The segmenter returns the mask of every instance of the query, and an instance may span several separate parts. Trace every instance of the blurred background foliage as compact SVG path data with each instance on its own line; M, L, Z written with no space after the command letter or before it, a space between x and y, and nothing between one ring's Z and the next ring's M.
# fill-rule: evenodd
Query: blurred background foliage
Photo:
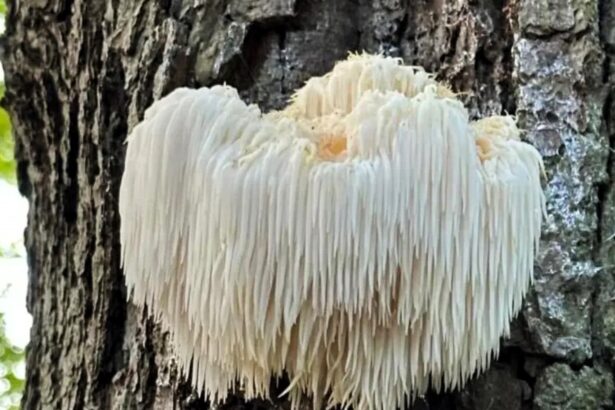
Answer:
M14 410L20 408L19 404L24 386L24 350L14 346L6 336L4 318L0 312L0 409ZM12 184L16 182L14 151L14 142L12 136L10 119L8 113L2 106L2 100L5 89L3 76L0 85L0 178ZM0 258L12 258L21 256L16 245L8 248L0 248ZM0 18L3 24L6 11L6 4L4 0L0 0ZM0 294L7 291L10 289L0 289Z
M1 178L15 184L15 170L14 149L14 145L11 132L11 126L9 116L4 108L0 107L0 178ZM1 105L1 100L4 96L5 87L3 81L0 85L0 103ZM4 7L0 5L0 9L4 9Z
M16 410L20 408L20 402L24 385L24 351L14 345L6 338L4 330L4 318L0 312L0 325L2 329L0 332L0 409L5 409Z

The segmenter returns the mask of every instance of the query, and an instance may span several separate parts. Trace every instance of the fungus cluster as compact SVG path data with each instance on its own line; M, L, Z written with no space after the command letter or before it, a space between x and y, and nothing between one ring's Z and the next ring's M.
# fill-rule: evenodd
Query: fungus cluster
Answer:
M247 398L268 396L271 378L287 374L291 381L287 391L296 406L304 393L314 398L314 407L339 404L357 409L388 410L403 406L431 387L436 390L456 388L487 367L530 285L544 206L540 180L542 161L536 149L521 141L512 117L496 116L473 122L455 95L420 68L404 66L398 59L353 54L325 76L310 79L284 110L264 114L255 106L245 104L231 86L177 90L153 104L129 137L120 198L122 256L127 285L134 303L147 308L170 329L178 358L196 388L214 402L223 401L229 392L240 388Z

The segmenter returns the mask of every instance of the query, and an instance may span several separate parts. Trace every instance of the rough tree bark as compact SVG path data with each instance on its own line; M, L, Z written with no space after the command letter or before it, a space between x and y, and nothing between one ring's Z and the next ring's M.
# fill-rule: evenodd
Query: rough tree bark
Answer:
M22 402L25 409L208 409L179 376L167 336L139 310L127 304L119 258L117 198L123 163L125 137L151 102L178 86L201 86L225 82L237 87L245 98L266 108L281 107L291 92L310 76L324 73L351 51L369 50L402 57L408 64L422 65L461 92L473 116L505 112L517 113L525 138L537 146L547 161L548 218L537 266L535 286L499 360L461 392L430 396L416 404L423 409L588 409L613 408L615 349L615 91L615 0L192 0L12 0L1 54L8 88L5 103L13 119L20 190L31 202L26 237L30 274L28 306L34 320L27 356L27 388ZM237 396L224 409L287 408L285 401L245 403Z

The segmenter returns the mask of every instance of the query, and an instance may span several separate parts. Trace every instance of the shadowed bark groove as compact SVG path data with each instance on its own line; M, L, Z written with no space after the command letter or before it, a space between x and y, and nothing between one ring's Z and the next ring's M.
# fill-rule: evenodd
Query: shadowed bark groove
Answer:
M267 109L283 107L292 91L313 75L323 74L350 51L382 52L434 72L461 94L473 117L503 112L516 113L526 138L540 150L547 164L546 190L549 211L533 289L498 361L461 391L440 395L431 393L416 402L415 408L432 410L525 409L613 409L615 345L615 0L559 1L535 0L337 0L132 1L41 0L10 2L2 54L7 86L6 104L13 118L20 190L30 202L26 239L30 276L28 307L35 318L27 355L27 386L23 402L24 409L209 409L180 376L167 335L133 306L127 304L119 258L117 196L123 165L125 137L152 102L177 87L210 85L225 82L237 87L244 98ZM237 395L222 409L288 409L285 399L245 402ZM283 391L284 380L273 391Z

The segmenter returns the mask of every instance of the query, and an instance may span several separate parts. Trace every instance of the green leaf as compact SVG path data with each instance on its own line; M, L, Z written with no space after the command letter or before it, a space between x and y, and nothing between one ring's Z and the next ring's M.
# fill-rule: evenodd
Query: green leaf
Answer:
M0 375L0 383L8 387L7 390L0 393L0 403L6 407L18 409L20 398L24 388L24 380L16 373L17 366L23 363L25 357L23 349L13 346L7 338L4 332L4 322L2 313L0 313L0 365L4 371Z
M16 183L16 170L15 163L14 159L12 155L13 149L13 144L12 140L8 139L1 135L0 136L0 178L4 179L12 183Z
M14 143L12 137L10 118L7 112L2 108L0 108L0 178L8 181L12 183L16 183L16 167L14 157ZM0 0L0 18L4 19L6 12L6 4L5 0ZM0 83L0 99L4 98L5 88L4 83Z
M4 109L0 107L0 178L4 179L15 184L16 178L16 166L14 156L14 144L12 136L10 119L8 113ZM0 95L4 95L4 84L0 89Z

